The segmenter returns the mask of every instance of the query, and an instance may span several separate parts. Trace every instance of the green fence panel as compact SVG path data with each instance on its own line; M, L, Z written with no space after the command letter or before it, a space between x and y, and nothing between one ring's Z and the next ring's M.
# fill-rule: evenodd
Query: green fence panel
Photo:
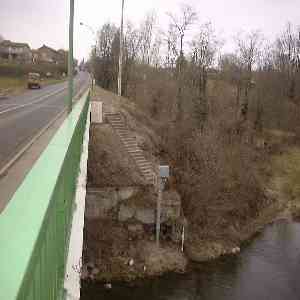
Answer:
M24 180L5 209L0 216L0 299L7 300L55 300L63 297L63 283L69 242L69 238L75 194L84 134L89 103L89 94L87 91L75 106Z

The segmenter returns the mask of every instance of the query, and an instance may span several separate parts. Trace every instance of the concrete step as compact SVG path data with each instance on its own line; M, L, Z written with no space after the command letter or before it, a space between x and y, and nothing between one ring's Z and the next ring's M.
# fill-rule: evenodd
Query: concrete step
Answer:
M137 142L136 138L130 137L126 138L123 138L123 142Z
M124 142L123 144L127 150L136 150L143 151L136 145L131 145L133 144L129 145L126 145Z
M145 163L147 162L144 157L134 157L131 153L132 158L135 160L136 164Z
M117 128L113 127L117 132L122 134L125 135L123 134L128 134L127 131L126 133L124 128L118 128L120 127Z
M117 116L116 117L106 116L106 119L110 122L123 122L123 119L121 117Z
M141 170L142 174L145 175L149 175L153 176L153 171L151 170Z
M152 168L140 168L142 171L146 173L149 172L153 173L153 172Z
M122 142L125 143L124 138L126 138L126 135L125 134L121 132L122 133L118 133L118 135L119 135ZM128 139L130 137L128 133L127 136Z
M122 120L118 121L108 120L108 122L112 125L124 125L125 126L124 122L120 121Z
M141 150L137 148L138 149L127 149L127 150L130 154L133 153L142 153L142 151Z
M142 153L140 149L136 148L137 149L132 149L126 148L127 152L132 155L133 154L138 153Z
M139 149L140 151L140 149L137 144L131 144L129 145L125 143L123 143L125 148L128 150L129 149Z
M114 124L116 123L119 124L124 124L124 122L120 119L112 119L114 120L109 119L110 122Z
M120 117L114 117L106 116L106 117L109 122L123 122L124 123L123 119Z
M136 161L137 162L147 162L147 161L143 155L141 154L143 153L132 153L131 155Z
M148 170L152 172L154 171L152 169L151 166L145 165L147 166L141 166L138 164L137 164L140 169L143 170Z
M123 133L125 132L121 132L117 134L119 135L122 142L124 143L124 138L128 138L131 136L128 134Z
M104 113L111 115L120 115L120 112L108 111L107 111Z
M126 126L122 123L115 123L109 122L109 124L113 127L119 126L122 127L126 128Z
M145 162L147 161L143 155L142 152L134 152L136 153L131 153L131 155L138 163L138 161L141 162Z
M105 114L104 116L109 120L122 120L121 116L117 115L113 115L115 116Z
M147 161L146 159L145 162L139 162L139 165L142 166L148 166L153 167L151 162Z
M127 130L126 127L117 125L112 125L112 127L116 130Z
M122 142L124 147L135 162L137 167L141 174L144 178L148 185L152 185L154 181L154 174L153 167L152 163L146 160L143 154L143 150L141 150L139 146L135 137L132 137L130 132L127 128L127 126L124 121L120 113L104 113L108 121L119 136Z
M123 143L125 147L125 148L129 149L133 148L138 149L140 149L136 143L134 144L128 144L123 142Z
M110 123L124 123L123 120L119 119L115 119L107 118Z
M123 138L122 142L127 145L133 145L138 146L137 142L135 141L137 140L131 140L133 141L124 140Z
M110 119L114 119L119 118L120 119L123 117L119 114L105 114L106 117Z
M115 119L108 118L110 122L115 123L120 123L124 124L124 121L121 119L113 118Z
M112 112L106 111L105 114L112 115L120 115L120 112Z
M142 171L149 171L153 172L153 170L152 166L148 167L150 166L144 166L146 167L139 166L137 163L138 168Z
M119 135L122 135L123 138L129 138L130 136L129 132L127 131L129 130L117 129L116 130Z

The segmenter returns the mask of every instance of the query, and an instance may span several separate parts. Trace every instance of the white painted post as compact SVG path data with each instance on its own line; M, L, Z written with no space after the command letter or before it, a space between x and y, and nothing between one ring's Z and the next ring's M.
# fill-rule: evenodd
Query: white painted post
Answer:
M103 122L103 103L100 101L92 101L91 104L91 123L95 123L98 124Z

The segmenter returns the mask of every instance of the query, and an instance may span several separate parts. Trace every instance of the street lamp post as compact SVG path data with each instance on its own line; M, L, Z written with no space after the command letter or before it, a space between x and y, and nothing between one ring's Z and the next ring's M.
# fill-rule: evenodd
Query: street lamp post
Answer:
M118 83L118 95L121 96L122 94L122 72L123 48L123 22L124 4L124 0L122 0L122 5L121 20L120 37L120 47L119 62L119 66Z
M96 33L94 29L90 26L82 22L80 22L80 25L83 26L87 27L96 37Z
M81 24L79 25L84 26L90 30L95 37L96 40L94 48L94 55L96 58L97 54L97 41L98 43L96 31L90 26L82 22L79 23ZM94 87L94 82L95 70L93 66L92 71L92 90Z
M90 30L95 37L96 40L95 45L94 52L96 57L97 49L97 35L94 29L90 26L82 22L79 23L81 24L79 25L84 26Z
M73 89L73 70L74 66L73 61L73 37L74 17L74 0L70 0L70 11L69 30L69 43L68 62L68 102L67 104L68 108L68 112L71 112L72 110Z

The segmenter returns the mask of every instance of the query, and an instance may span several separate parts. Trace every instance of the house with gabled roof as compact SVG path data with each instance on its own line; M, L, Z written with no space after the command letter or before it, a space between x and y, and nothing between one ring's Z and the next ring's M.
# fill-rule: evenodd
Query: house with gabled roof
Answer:
M26 43L13 42L9 40L3 40L0 44L0 58L3 59L12 61L27 62L31 62L32 60L32 53L30 48L28 44Z
M64 61L64 54L48 46L44 45L43 46L34 51L33 58L34 56L34 62L41 63L53 63L58 64Z

